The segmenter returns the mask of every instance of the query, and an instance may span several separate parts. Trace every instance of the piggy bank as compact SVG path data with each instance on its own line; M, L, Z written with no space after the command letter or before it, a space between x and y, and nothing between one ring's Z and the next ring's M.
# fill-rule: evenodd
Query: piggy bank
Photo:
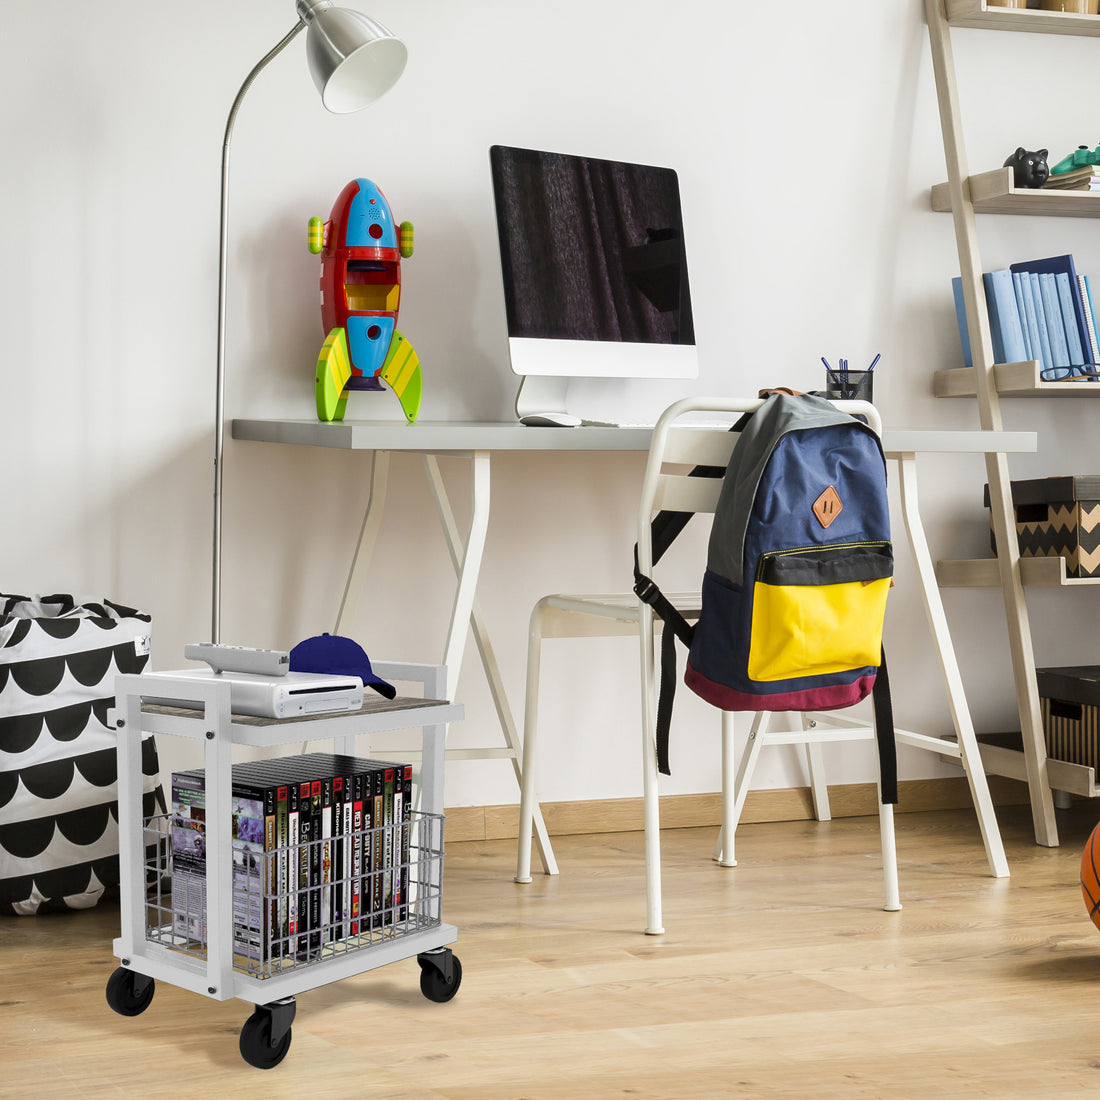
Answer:
M1013 168L1014 185L1018 188L1026 188L1037 189L1042 187L1050 174L1047 158L1048 150L1028 151L1019 146L1012 155L1006 159L1003 166Z

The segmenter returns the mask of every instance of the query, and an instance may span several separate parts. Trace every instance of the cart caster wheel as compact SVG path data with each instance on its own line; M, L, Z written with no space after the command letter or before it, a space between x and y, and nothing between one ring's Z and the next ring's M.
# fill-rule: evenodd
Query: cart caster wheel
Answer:
M280 1064L288 1052L291 1044L292 1034L288 1021L293 1018L293 1000L290 1004L289 1019L284 1016L281 1021L267 1006L257 1006L256 1011L250 1016L241 1029L239 1045L241 1056L251 1066L261 1069L270 1069ZM273 1041L273 1032L279 1037Z
M151 1002L155 991L155 982L152 978L120 966L113 972L106 985L106 999L109 1006L113 1011L123 1016L136 1016L144 1012Z
M438 1003L446 1003L454 997L460 987L462 976L462 968L459 958L448 951L444 953L428 953L417 957L421 968L420 986L422 994L428 999Z

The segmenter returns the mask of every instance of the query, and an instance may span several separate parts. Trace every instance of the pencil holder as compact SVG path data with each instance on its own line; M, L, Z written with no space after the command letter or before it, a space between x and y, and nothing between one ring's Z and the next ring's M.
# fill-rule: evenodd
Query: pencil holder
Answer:
M826 381L826 397L831 400L863 400L869 402L873 402L873 371L848 371L841 373L828 371Z

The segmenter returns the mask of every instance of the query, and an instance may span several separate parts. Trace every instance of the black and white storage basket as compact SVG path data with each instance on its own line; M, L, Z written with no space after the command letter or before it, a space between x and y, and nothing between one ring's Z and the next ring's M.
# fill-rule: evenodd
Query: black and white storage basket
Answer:
M117 673L140 673L149 659L151 619L148 614L106 601L77 603L67 594L30 598L0 594L0 913L26 915L52 910L89 908L118 885L117 772L116 735L106 724ZM142 754L144 816L166 811L154 740L146 736Z

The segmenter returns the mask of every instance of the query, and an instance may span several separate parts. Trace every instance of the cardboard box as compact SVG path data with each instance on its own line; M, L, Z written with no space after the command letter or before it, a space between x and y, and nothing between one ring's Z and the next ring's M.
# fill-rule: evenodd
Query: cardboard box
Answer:
M1037 681L1048 756L1054 759L1091 767L1100 767L1100 665L1036 669Z
M1060 556L1066 559L1066 576L1083 578L1100 576L1100 475L1060 476L1012 482L1011 487L1020 557L1047 557ZM986 484L984 491L984 504L989 507L989 488ZM991 526L991 546L995 556L997 551Z

